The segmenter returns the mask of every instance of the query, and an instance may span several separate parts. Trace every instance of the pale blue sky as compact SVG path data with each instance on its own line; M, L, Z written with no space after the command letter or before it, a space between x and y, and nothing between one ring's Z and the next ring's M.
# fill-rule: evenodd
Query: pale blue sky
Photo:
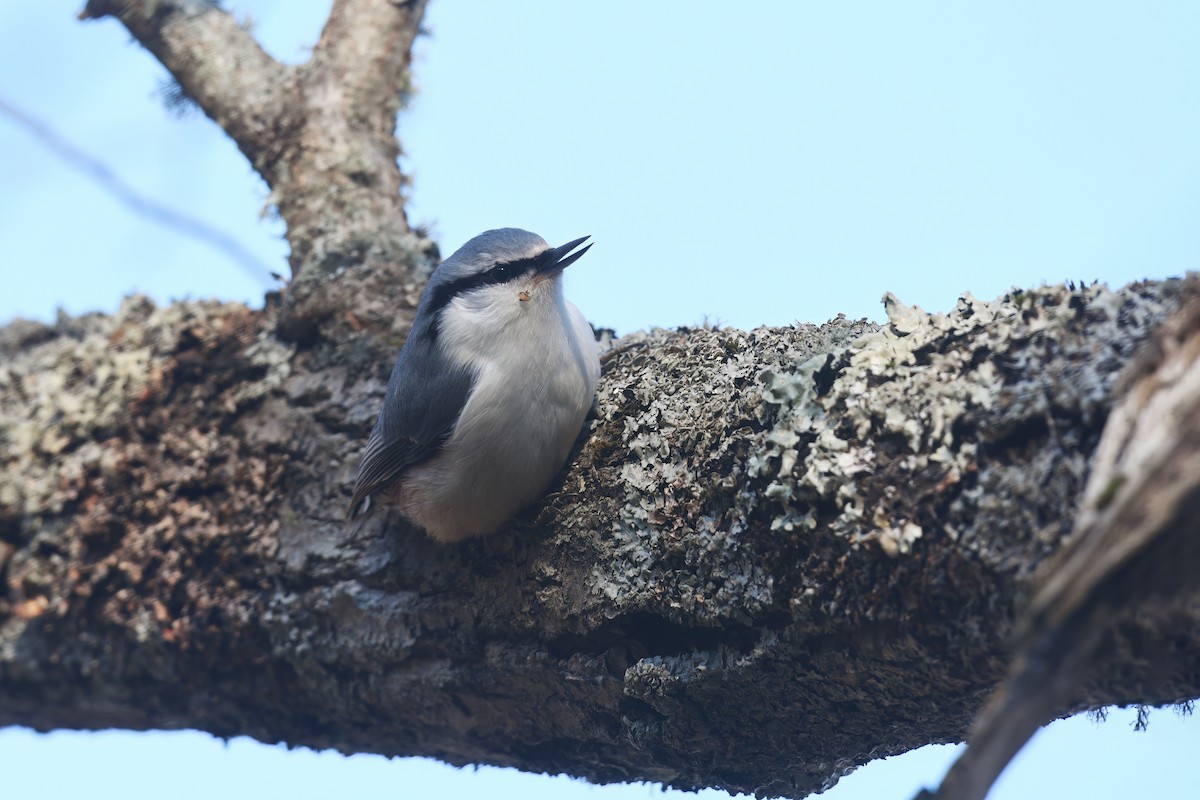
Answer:
M568 293L593 322L621 330L715 319L738 327L824 320L838 313L880 319L879 298L886 289L929 310L948 310L964 289L988 299L1015 285L1099 278L1114 284L1194 270L1200 253L1200 4L1189 2L762 3L433 1L415 67L421 93L401 120L414 222L432 225L446 253L482 229L516 224L558 242L590 233L596 246L568 275ZM200 114L174 119L154 96L164 73L115 22L77 24L80 2L0 3L0 97L43 119L142 193L229 233L272 269L286 272L281 223L258 219L267 191L230 142ZM0 318L113 309L125 293L142 290L159 299L214 296L257 303L265 286L220 252L132 214L0 114ZM366 797L499 795L563 798L565 782L492 770L458 772L427 762L289 752L239 741L227 747L197 734L34 735L0 730L0 770L6 787L50 797L324 797L334 793ZM1054 726L1006 776L995 796L1186 797L1189 788L1173 780L1198 752L1200 725L1160 711L1147 734L1129 733L1126 717L1098 727L1082 719ZM302 60L325 18L327 2L227 2L252 16L265 47L282 60ZM825 797L906 797L945 768L951 748L930 748L858 771ZM607 798L660 796L646 787L593 789L571 782L569 791Z

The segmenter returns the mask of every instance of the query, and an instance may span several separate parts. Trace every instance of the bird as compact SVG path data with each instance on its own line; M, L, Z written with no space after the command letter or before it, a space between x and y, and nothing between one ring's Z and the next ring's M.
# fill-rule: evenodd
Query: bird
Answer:
M492 532L542 496L571 454L595 397L600 374L599 353L593 330L581 312L563 296L562 272L591 249L586 236L553 248L537 234L515 228L501 228L479 233L438 265L422 294L412 327L393 368L381 409L362 455L347 519L366 514L375 502L396 508L435 540L449 543Z

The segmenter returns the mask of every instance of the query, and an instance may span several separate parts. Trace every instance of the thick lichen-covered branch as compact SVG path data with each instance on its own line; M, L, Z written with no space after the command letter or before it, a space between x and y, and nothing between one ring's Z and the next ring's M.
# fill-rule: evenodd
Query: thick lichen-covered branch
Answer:
M888 298L886 326L844 320L780 329L655 331L625 338L606 359L597 418L577 458L546 501L497 534L457 546L436 545L395 518L348 531L341 521L354 466L379 404L397 342L354 331L302 345L277 339L273 314L211 302L158 307L132 299L116 315L12 325L0 332L0 725L192 728L353 752L432 755L456 763L495 763L606 780L640 780L797 796L815 791L864 761L931 742L960 740L981 703L1007 670L1006 637L1037 567L1059 551L1071 525L1121 368L1178 301L1175 282L1124 289L1049 287L983 302L967 297L950 313L929 315ZM1200 625L1180 621L1168 631L1133 620L1114 629L1090 679L1063 706L1176 701L1200 694ZM1144 649L1161 646L1172 658L1149 666Z
M1185 285L1182 304L1123 372L1068 543L1042 570L1044 577L1014 630L1015 652L1007 677L983 709L969 736L969 746L947 775L936 796L945 800L980 800L1018 749L1071 698L1110 643L1107 638L1122 620L1138 619L1144 629L1157 629L1152 647L1169 650L1170 630L1200 598L1200 540L1195 531L1200 509L1200 280L1193 275ZM1178 661L1168 654L1166 664Z

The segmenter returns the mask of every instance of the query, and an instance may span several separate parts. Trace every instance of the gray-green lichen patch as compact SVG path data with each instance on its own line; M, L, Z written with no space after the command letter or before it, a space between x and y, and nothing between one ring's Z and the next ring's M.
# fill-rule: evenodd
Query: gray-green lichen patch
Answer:
M785 329L759 329L749 333L730 329L655 330L638 339L621 341L599 391L600 420L588 446L616 465L611 485L619 489L610 530L602 531L607 556L595 566L588 581L599 602L612 613L641 611L713 625L754 620L777 602L769 565L756 558L744 542L748 527L753 527L761 494L752 487L754 455L762 449L764 420L769 416L757 378L766 363L784 369L852 339L872 325L840 319L820 327L808 325Z
M1112 291L1102 286L1051 286L983 302L966 294L948 314L930 314L886 296L887 325L835 322L786 329L657 331L616 344L602 382L599 420L584 450L580 480L612 493L605 528L589 532L596 554L579 547L584 524L556 540L591 566L585 586L615 632L645 641L649 650L624 669L622 690L634 704L624 723L628 740L652 749L687 733L671 721L735 684L742 697L763 691L764 703L780 701L780 685L754 685L751 675L786 673L787 702L830 719L873 714L861 686L850 680L838 705L826 671L842 667L821 651L851 649L862 674L934 686L946 681L945 665L936 660L952 642L975 653L981 684L1002 665L1000 642L1015 602L1011 584L1056 545L1069 526L1119 371L1149 332L1177 303L1171 282ZM902 675L898 664L924 664L922 676ZM920 619L940 620L936 633L922 632ZM963 696L964 709L979 697Z
M640 612L717 627L762 620L763 614L829 589L835 567L781 597L772 575L773 559L807 551L804 538L822 535L897 558L932 547L944 537L1001 565L1021 551L1050 549L1086 472L1089 449L1081 439L1098 436L1118 368L1174 300L1170 283L1112 291L1101 285L1014 291L988 303L965 294L950 313L932 315L886 295L886 326L841 321L782 329L655 331L619 343L609 362L599 399L600 419L586 448L612 471L590 478L613 492L613 521L596 533L604 547L587 580L598 605L611 615ZM1058 419L1066 433L1055 448L1031 444L1056 435Z
M629 695L645 698L680 694L689 682L705 677L709 673L716 673L736 668L748 662L748 657L724 648L717 648L709 651L700 651L672 657L652 656L642 659L627 670L625 676L626 691Z
M954 538L963 532L946 520L916 519L919 508L910 493L917 487L948 490L971 476L975 488L989 483L988 465L979 450L1017 446L1027 432L1053 428L1057 414L1082 419L1084 429L1098 429L1118 367L1146 334L1151 321L1162 317L1165 300L1163 289L1133 287L1116 293L1101 285L1077 288L1059 285L1009 293L989 303L966 294L949 314L929 314L905 305L890 293L883 298L889 324L835 353L760 373L764 401L778 410L762 449L751 456L749 471L772 481L766 494L776 505L772 528L828 531L857 543L875 542L888 556L906 555L931 531ZM1036 465L1029 479L1040 480L1046 470L1078 477L1086 470L1085 456L1076 450L1051 464ZM817 390L814 374L831 369L837 374L825 390ZM881 491L876 478L886 470L890 478ZM832 515L815 515L816 508L834 508ZM1018 502L1011 492L997 501Z
M292 348L276 341L272 314L216 301L182 302L159 308L145 298L131 297L112 316L61 317L52 327L19 321L0 329L0 557L0 680L22 679L23 671L60 669L75 679L108 667L109 654L135 643L140 655L127 664L140 686L161 679L177 686L181 655L231 627L248 627L257 601L244 587L260 587L277 549L279 486L288 461L281 448L254 449L240 432L262 424L263 398L280 392L293 366Z
M209 341L223 339L242 340L237 357L259 377L220 398L229 413L280 386L290 370L290 350L268 335L253 330L245 307L209 301L178 303L159 308L143 296L129 297L113 316L91 315L72 320L63 317L56 327L44 326L35 345L10 349L0 369L0 518L14 519L61 513L65 502L73 498L83 476L94 471L110 476L124 461L113 443L120 431L134 425L139 409L172 389L172 374L194 368L189 360Z

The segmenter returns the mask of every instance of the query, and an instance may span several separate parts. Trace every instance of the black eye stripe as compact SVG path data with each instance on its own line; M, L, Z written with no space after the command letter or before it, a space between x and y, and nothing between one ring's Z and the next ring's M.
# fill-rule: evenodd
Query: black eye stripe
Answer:
M514 261L497 263L485 271L462 277L440 285L433 289L428 309L429 313L437 313L447 305L456 296L483 286L504 283L534 270L538 266L539 256Z

